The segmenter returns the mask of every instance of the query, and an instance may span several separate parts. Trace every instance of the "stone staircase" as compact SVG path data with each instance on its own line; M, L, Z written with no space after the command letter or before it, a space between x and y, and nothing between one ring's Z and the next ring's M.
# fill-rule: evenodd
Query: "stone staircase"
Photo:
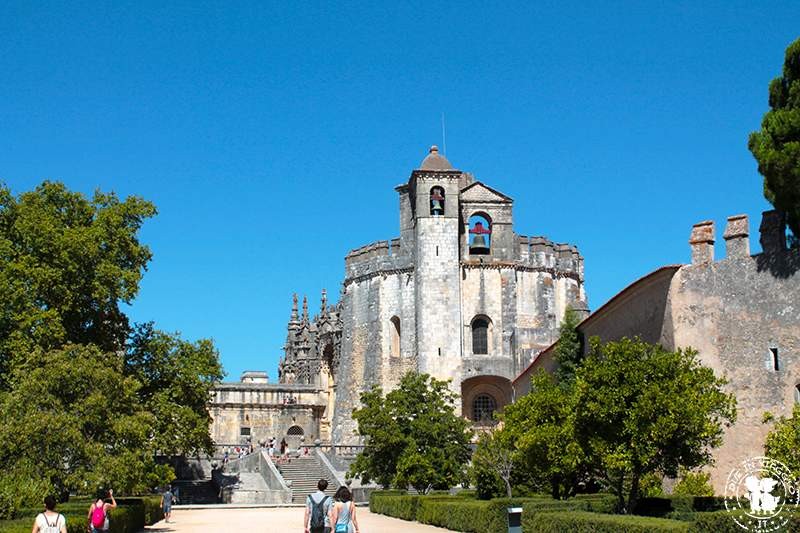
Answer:
M290 462L279 465L276 465L282 476L287 482L291 480L292 496L292 503L305 503L307 496L317 490L317 484L319 480L323 478L327 480L329 484L328 488L325 492L332 495L339 487L337 481L330 476L320 463L319 458L313 455L292 458Z
M211 479L205 479L203 480L183 480L173 482L173 486L178 489L179 497L178 503L182 505L187 504L212 504L219 503L218 492Z

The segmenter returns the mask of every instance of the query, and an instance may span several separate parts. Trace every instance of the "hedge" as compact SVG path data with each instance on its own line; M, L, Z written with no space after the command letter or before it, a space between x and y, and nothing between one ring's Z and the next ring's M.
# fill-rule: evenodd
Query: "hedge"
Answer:
M507 507L522 506L524 518L540 512L577 509L580 503L572 501L560 501L544 498L502 498L490 500L471 500L467 498L435 495L427 496L403 496L391 495L384 492L377 492L372 494L370 501L370 511L377 513L445 528L466 533L507 533Z
M696 515L696 519L690 533L741 533L744 531L734 520L730 513L726 511L700 513ZM800 514L793 512L788 512L789 520L784 528L779 531L787 532L796 532L800 531ZM740 511L738 515L745 514Z
M163 516L160 507L160 497L156 496L149 497L117 499L119 507L109 512L110 533L137 533L143 529L145 525L150 525L160 520ZM87 517L89 503L70 502L57 506L56 510L66 517L68 533L86 533ZM26 517L7 521L0 521L0 533L30 533L33 522L42 509L25 510Z
M617 507L617 497L613 495L605 493L597 493L593 494L578 494L571 499L579 503L578 507L581 509L592 512L610 514L615 514Z
M658 517L685 516L690 517L695 513L717 511L725 509L725 499L721 497L681 496L672 496L668 497L663 497L643 498L638 501L634 509L633 514L638 515Z
M617 533L621 532L630 533L689 533L690 524L681 522L657 518L626 515L613 515L587 512L583 511L533 513L527 516L523 512L523 532L528 533L562 533L566 531L573 533Z

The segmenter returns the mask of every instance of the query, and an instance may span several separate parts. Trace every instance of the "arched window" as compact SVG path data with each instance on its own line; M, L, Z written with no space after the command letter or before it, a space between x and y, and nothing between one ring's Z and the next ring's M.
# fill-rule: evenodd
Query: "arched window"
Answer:
M473 399L472 406L472 420L475 422L488 422L493 420L494 413L497 409L497 404L495 399L491 396L487 394L479 394Z
M438 186L436 186L431 189L430 194L430 214L434 216L439 216L444 215L445 209L445 192L443 188Z
M800 384L797 384L794 390L794 397L795 403L796 403L800 404Z
M470 255L486 255L490 254L491 244L491 220L486 214L481 213L472 215L469 219L469 232L470 236L469 247L469 251Z
M287 432L288 437L289 436L300 436L304 435L304 431L303 430L300 426L294 425L289 428Z
M390 320L390 343L391 341L390 350L390 355L393 357L399 357L400 355L401 327L400 320L397 316L393 316Z
M476 317L472 323L472 350L473 354L488 354L488 343L489 321L483 317Z

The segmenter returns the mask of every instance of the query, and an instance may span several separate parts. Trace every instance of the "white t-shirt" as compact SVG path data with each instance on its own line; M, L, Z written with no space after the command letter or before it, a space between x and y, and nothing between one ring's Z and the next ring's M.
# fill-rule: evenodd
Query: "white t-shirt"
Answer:
M60 514L46 516L43 512L36 516L36 524L38 525L40 533L59 533L62 527L65 527L66 522L64 516Z

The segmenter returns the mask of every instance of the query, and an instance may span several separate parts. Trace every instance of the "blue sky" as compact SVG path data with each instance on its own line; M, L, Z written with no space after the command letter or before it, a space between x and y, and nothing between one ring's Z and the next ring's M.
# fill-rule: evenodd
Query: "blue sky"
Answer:
M761 211L768 208L746 140L767 108L767 84L780 73L785 47L800 34L800 2L371 2L367 3L121 2L16 2L0 5L0 178L19 193L49 178L90 194L95 188L143 196L158 205L159 216L146 224L141 236L155 254L130 313L136 321L155 320L162 329L215 339L230 380L246 369L266 369L275 379L293 292L309 294L311 311L317 311L322 287L337 298L347 250L399 234L395 185L405 181L433 143L441 144L441 112L447 119L447 157L457 166L514 198L516 231L576 244L584 255L590 307L596 308L633 280L663 264L689 261L688 237L692 223L711 218L717 222L718 256L723 254L722 232L727 215L749 213L754 245Z

